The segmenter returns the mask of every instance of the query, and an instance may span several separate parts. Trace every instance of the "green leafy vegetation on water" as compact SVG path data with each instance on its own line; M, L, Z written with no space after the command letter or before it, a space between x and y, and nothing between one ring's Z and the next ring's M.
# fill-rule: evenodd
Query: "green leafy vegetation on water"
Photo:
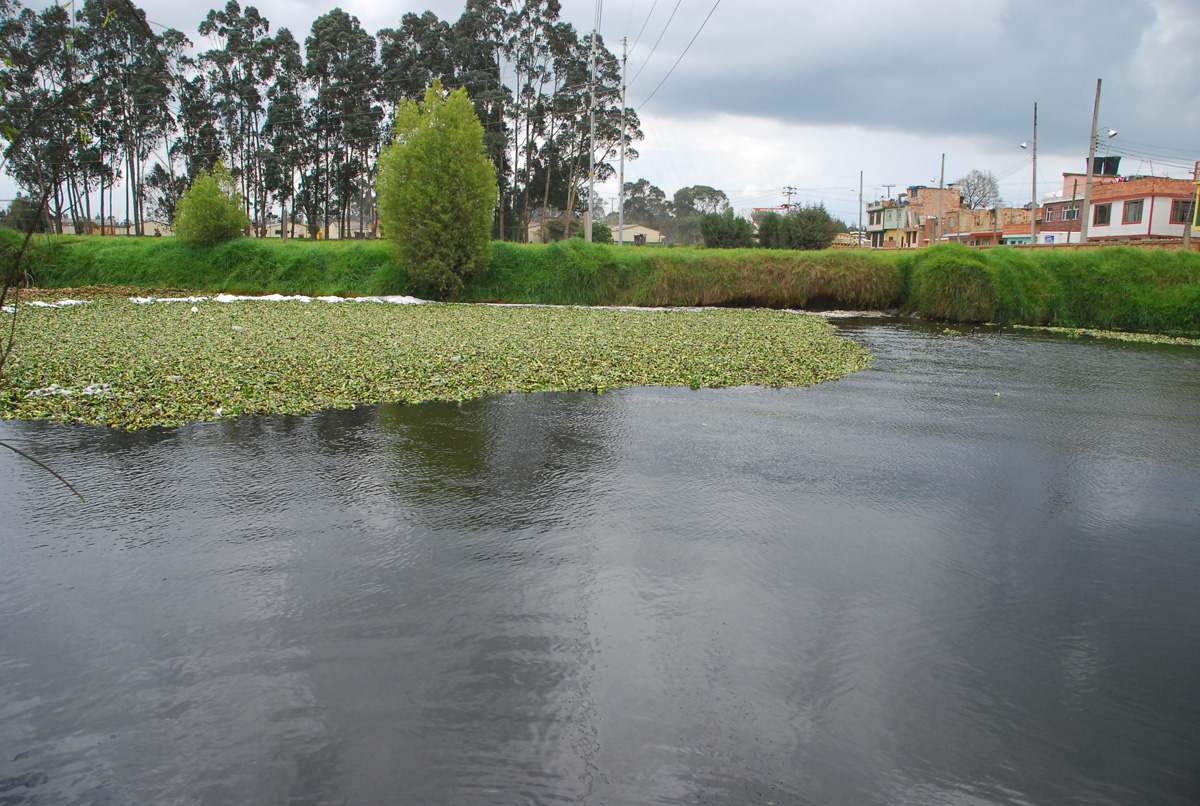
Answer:
M1188 336L1200 334L1200 254L1114 246L1087 250L999 248L979 251L952 244L912 251L832 250L809 252L758 249L640 248L590 244L575 239L547 245L492 243L490 269L469 281L458 296L460 300L584 305L705 306L796 308L892 309L950 321L1059 326ZM44 239L29 263L35 285L69 287L100 284L187 288L205 292L368 295L418 293L387 243L372 241L326 242L243 239L209 248L190 247L171 238L94 237Z
M1156 334L1135 333L1085 328L1070 328L1047 326L1040 327L1021 325L1015 325L1014 329L1048 332L1063 334L1074 338L1087 337L1097 339L1109 339L1137 343L1162 344L1200 347L1200 338L1194 338L1167 336Z
M595 390L644 385L719 387L751 384L771 386L806 385L839 378L864 367L871 358L855 343L833 335L831 326L822 318L768 310L629 310L429 304L400 305L359 302L134 303L118 299L100 299L88 304L61 308L22 308L19 315L17 345L0 386L0 416L7 418L52 418L135 428L213 419L245 413L304 413L371 403L469 399L495 393L552 390ZM12 314L0 314L0 325L8 327Z

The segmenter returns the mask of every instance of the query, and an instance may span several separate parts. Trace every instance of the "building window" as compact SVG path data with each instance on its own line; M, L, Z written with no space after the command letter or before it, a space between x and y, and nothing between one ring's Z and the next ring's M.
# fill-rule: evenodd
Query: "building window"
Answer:
M1129 200L1124 203L1122 219L1122 224L1136 224L1141 223L1143 211L1143 200Z
M1192 219L1192 200L1176 200L1172 203L1170 223L1175 224L1185 224Z
M1068 205L1064 205L1062 209L1062 220L1067 221L1077 220L1079 216L1079 203Z
M1103 204L1101 205L1094 205L1093 221L1093 225L1098 226L1104 226L1109 224L1111 219L1111 204Z
M1056 208L1050 207L1045 208L1044 219L1045 222L1050 222L1054 221L1054 209Z

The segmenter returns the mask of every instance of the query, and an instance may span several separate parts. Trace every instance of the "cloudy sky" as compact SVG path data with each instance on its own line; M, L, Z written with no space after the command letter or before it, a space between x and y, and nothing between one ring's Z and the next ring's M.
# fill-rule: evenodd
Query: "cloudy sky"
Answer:
M996 173L1005 202L1020 205L1031 201L1031 153L1018 145L1032 139L1034 103L1038 104L1038 196L1062 187L1062 172L1084 170L1097 79L1103 79L1099 126L1120 132L1104 143L1112 154L1123 154L1122 173L1188 176L1200 153L1200 3L1195 0L919 0L890 4L873 0L605 0L600 29L610 49L619 54L622 37L630 44L628 103L640 113L646 138L638 147L642 157L626 165L626 181L644 177L671 195L680 187L704 183L725 191L737 210L782 204L785 185L797 188L793 201L823 202L835 215L856 223L860 170L867 202L914 184L936 184L944 152L947 183L976 168ZM345 0L340 7L358 17L367 31L398 26L403 13L431 10L451 22L461 15L463 0ZM211 45L196 30L208 9L219 3L141 0L151 22L180 29L203 49ZM302 41L314 18L332 8L331 0L263 0L254 3L275 29L287 26ZM563 0L563 17L582 31L593 27L596 0ZM606 201L617 194L614 183L599 190Z

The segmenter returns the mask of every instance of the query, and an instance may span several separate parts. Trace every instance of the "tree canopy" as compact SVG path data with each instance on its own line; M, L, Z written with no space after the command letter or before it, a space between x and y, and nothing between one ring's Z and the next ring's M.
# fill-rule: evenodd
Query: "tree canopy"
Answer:
M763 214L759 219L758 243L764 248L802 250L819 250L829 248L838 232L844 230L844 225L832 218L823 204L807 204L793 207L785 216L771 211Z
M680 189L675 192L671 209L673 217L680 218L693 218L712 213L721 213L729 207L729 201L725 193L709 186L697 185Z
M753 246L753 226L751 222L741 217L735 217L733 210L727 206L721 213L712 212L700 217L699 226L706 248L747 248Z
M500 203L494 207L493 236L524 239L527 219L561 217L571 222L588 208L585 189L592 157L598 181L612 177L621 144L630 160L642 135L636 110L621 105L619 60L598 37L595 46L595 92L588 92L592 39L561 20L559 0L467 0L458 20L442 20L433 12L409 13L372 35L354 15L338 8L319 16L307 33L274 28L258 9L230 0L206 13L196 32L211 45L196 52L181 31L154 29L131 0L84 0L31 11L16 0L0 0L0 145L6 146L3 168L31 198L49 191L49 221L111 220L118 206L139 233L147 214L172 211L183 188L220 159L228 167L257 235L276 221L305 224L310 234L373 233L378 207L373 188L379 153L389 143L398 108L404 99L419 101L435 78L448 89L466 89L483 127L485 151L497 175ZM591 153L587 112L594 102L596 117L595 154Z
M958 189L964 206L971 209L982 209L996 206L999 201L999 193L998 180L992 172L985 172L975 169L957 181Z

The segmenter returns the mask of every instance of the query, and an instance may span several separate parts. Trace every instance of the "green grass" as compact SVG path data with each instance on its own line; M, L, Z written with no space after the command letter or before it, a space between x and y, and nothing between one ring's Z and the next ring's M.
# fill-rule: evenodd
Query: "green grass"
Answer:
M871 358L855 343L835 336L822 318L768 310L631 310L430 304L402 305L361 302L197 302L139 305L119 298L64 308L22 308L18 317L16 346L0 383L0 418L50 418L135 428L220 418L245 413L301 413L373 403L468 399L496 393L553 390L592 390L649 385L702 387L805 385L839 378L866 365ZM13 314L0 314L0 326L7 327Z
M1003 324L1042 325L1132 332L1189 335L1200 334L1200 254L1113 246L1090 250L1023 250L1004 248L978 251L958 246L942 246L915 252L907 269L909 280L902 308L926 316L954 321L985 321Z
M133 238L118 236L63 237L42 238L29 263L35 284L46 287L68 287L98 285L186 288L211 292L309 294L379 294L407 284L406 274L396 263L390 244L382 241L315 242L244 238L210 247L191 246L173 238Z
M1183 335L1200 334L1200 254L1114 247L1085 250L1024 250L1001 248L979 251L951 244L913 251L829 250L815 253L759 250L656 249L590 244L574 239L550 245L494 243L491 269L466 286L460 300L593 305L893 309L949 321L1077 327ZM367 295L415 293L390 244L381 241L327 242L243 239L211 248L190 247L171 238L41 238L29 264L34 283L48 287L107 285L186 288L206 292Z

